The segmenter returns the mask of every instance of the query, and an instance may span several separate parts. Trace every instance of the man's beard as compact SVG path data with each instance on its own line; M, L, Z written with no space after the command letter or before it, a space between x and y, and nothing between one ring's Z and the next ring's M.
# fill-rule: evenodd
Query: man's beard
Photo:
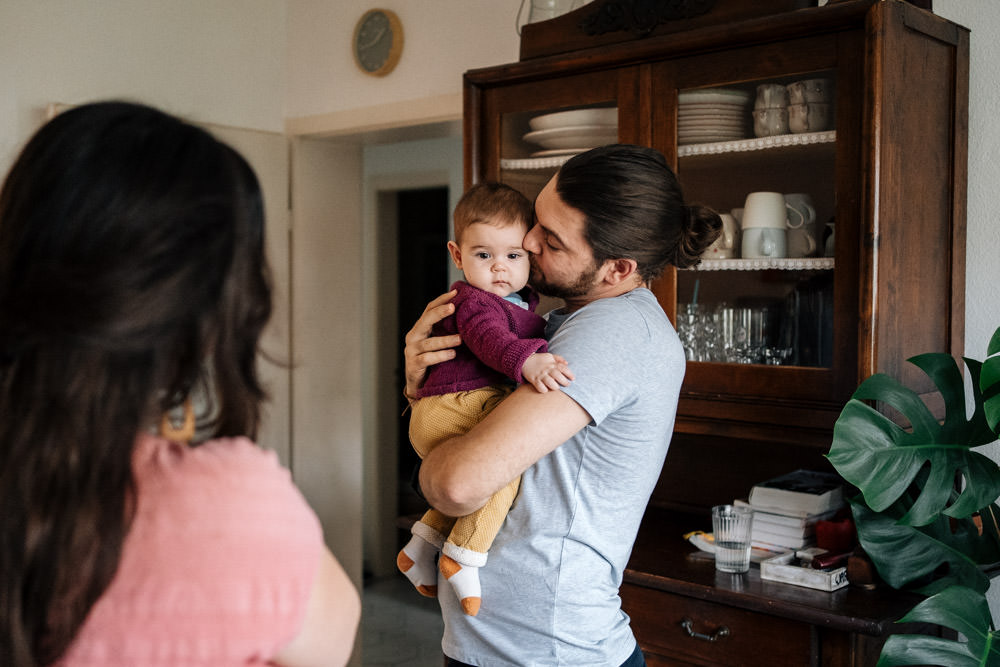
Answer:
M569 284L559 284L547 281L536 264L533 255L530 260L531 269L529 283L536 291L544 295L564 299L576 298L584 295L589 292L595 281L599 269L594 262L584 270Z

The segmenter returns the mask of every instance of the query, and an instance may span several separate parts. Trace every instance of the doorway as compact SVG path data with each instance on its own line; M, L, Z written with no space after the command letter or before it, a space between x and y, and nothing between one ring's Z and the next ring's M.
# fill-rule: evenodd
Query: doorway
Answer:
M397 191L396 195L397 235L397 328L394 340L403 341L406 333L422 313L426 304L448 288L448 255L446 246L449 236L449 189L444 186ZM399 369L396 375L397 425L398 458L397 463L397 516L402 517L422 514L428 505L416 492L411 481L419 459L410 444L408 436L409 413L406 401L402 394L405 382L401 349L398 357ZM401 531L398 549L409 539L408 532Z

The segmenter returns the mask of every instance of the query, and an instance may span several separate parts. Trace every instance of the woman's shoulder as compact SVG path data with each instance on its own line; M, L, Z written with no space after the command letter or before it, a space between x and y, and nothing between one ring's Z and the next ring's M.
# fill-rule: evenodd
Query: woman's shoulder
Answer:
M316 523L316 518L292 480L290 472L282 466L275 452L261 447L244 437L212 439L192 448L150 435L143 435L138 444L134 471L141 506L155 507L159 513L179 513L178 520L185 520L184 513L200 505L195 521L251 521L274 516L279 512L299 523Z
M137 503L114 581L92 610L65 664L184 664L199 665L253 664L250 657L272 656L299 631L323 550L322 532L317 519L274 454L262 449L246 438L212 440L195 448L144 434L137 441L134 463ZM188 654L193 644L204 649L198 658Z

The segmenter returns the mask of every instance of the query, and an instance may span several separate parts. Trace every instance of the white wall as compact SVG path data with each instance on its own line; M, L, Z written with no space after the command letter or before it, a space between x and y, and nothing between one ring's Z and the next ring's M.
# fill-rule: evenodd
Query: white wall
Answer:
M5 0L0 3L0 168L5 172L17 149L43 120L43 111L49 102L75 104L100 98L119 97L150 103L198 121L282 131L285 73L286 3L267 0Z
M290 117L305 116L460 92L464 70L516 60L519 46L515 23L520 0L389 0L375 3L365 0L287 0L289 33L286 114ZM355 24L363 13L375 6L395 11L403 25L404 43L400 61L394 71L384 77L373 77L363 73L355 66L351 45Z
M990 337L1000 324L1000 298L997 294L997 287L1000 283L1000 201L997 197L997 186L1000 181L1000 123L996 122L996 111L1000 106L1000 44L994 37L1000 29L1000 3L995 0L934 0L933 6L936 13L970 29L970 78L967 242L966 323L966 356L979 359L983 358Z

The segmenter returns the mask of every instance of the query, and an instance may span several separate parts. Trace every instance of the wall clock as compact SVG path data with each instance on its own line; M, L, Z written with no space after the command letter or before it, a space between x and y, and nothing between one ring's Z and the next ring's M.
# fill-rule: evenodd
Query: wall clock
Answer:
M355 28L353 42L354 58L359 68L365 73L375 76L384 76L393 70L399 60L403 45L403 32L402 25L395 13L389 10L373 9L366 12L359 20Z

